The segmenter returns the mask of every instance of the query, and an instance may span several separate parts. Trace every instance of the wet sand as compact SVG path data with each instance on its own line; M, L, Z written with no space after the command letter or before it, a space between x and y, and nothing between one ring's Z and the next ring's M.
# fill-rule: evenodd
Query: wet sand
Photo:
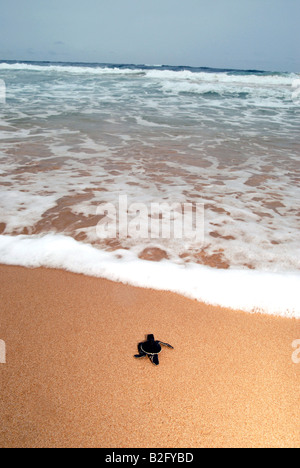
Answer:
M292 362L292 342L300 337L299 320L249 314L204 305L171 293L139 289L107 281L59 271L42 269L32 270L16 267L0 266L0 338L7 343L7 364L0 364L0 447L149 447L153 448L232 447L300 447L299 394L300 365ZM133 356L137 351L136 345L148 333L154 333L157 338L172 344L175 350L163 349L160 366L156 367L147 359L136 360Z

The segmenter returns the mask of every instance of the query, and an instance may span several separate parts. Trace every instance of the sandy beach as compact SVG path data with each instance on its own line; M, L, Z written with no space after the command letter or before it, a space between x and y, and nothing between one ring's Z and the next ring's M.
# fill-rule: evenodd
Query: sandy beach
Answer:
M292 342L299 337L299 321L260 315L254 315L208 306L171 293L139 289L99 279L53 270L0 266L1 289L0 338L6 342L8 363L0 365L1 384L0 397L0 447L82 447L129 448L262 447L299 447L299 384L300 366L292 362ZM134 359L137 343L143 340L147 333L154 333L156 338L171 343L175 349L162 349L160 366L156 367L146 358L139 360Z

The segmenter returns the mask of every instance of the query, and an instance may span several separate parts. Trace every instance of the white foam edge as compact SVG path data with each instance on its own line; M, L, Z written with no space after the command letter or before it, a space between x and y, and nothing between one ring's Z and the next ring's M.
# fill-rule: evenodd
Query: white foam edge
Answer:
M155 79L196 80L212 82L235 83L247 83L255 85L265 85L270 86L274 85L283 86L292 86L293 82L299 78L298 73L279 73L275 74L270 72L262 75L249 72L243 75L230 73L226 71L214 72L212 70L208 72L204 71L178 70L163 70L139 68L138 66L134 68L119 67L118 65L112 66L102 65L92 66L88 64L84 65L66 64L62 65L54 64L44 64L16 63L0 62L0 70L50 72L62 72L76 74L109 75L115 74L118 75L141 75Z
M0 236L0 264L15 265L32 268L42 267L60 269L79 274L103 278L139 287L170 291L212 305L226 307L247 312L255 312L291 318L300 318L300 303L299 299L300 281L300 273L282 273L262 272L250 270L220 270L200 265L181 265L175 264L170 261L150 262L139 259L132 253L124 250L113 252L102 251L90 245L79 242L70 237L56 234L48 234L43 236Z

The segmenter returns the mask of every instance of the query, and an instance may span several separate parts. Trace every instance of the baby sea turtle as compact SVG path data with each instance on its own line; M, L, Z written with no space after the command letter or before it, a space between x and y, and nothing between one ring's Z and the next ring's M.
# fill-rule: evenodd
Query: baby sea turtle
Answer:
M161 345L167 346L168 347L174 349L171 345L160 341L155 341L154 336L153 334L149 334L147 337L147 341L138 344L138 348L139 354L138 354L133 357L138 358L140 358L148 356L152 363L159 366L159 362L158 355L161 351Z

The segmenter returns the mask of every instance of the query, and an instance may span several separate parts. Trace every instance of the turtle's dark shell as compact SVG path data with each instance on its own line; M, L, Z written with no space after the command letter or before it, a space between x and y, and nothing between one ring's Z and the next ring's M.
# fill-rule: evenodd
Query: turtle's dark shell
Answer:
M140 352L133 357L138 358L142 358L148 356L152 363L156 365L156 366L159 365L159 360L158 355L161 351L162 350L161 345L163 345L170 348L174 348L172 346L167 343L155 340L154 336L153 334L149 334L146 341L138 344L138 351Z
M161 346L158 341L150 340L152 341L148 341L141 344L141 349L147 354L159 354L161 351Z

